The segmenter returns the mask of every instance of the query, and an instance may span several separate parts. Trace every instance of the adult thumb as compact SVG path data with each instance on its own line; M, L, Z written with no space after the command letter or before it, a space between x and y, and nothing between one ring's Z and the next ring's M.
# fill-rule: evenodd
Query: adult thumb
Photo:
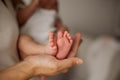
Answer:
M59 61L58 66L59 68L57 69L62 70L68 69L76 65L78 65L83 63L83 60L79 59L81 58L76 58L72 57L74 58L69 58L62 60Z

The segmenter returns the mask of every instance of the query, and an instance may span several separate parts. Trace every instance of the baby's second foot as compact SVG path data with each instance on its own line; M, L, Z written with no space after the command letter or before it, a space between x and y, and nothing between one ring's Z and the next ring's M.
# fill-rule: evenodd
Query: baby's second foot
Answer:
M58 37L57 40L58 52L56 56L56 58L61 59L62 59L66 58L71 48L73 42L71 36L70 35L66 30L64 33L60 32L58 32L58 36L57 34Z
M45 47L45 53L55 56L53 55L56 55L57 51L56 40L55 42L54 34L55 33L51 32L49 34L49 41L47 45Z

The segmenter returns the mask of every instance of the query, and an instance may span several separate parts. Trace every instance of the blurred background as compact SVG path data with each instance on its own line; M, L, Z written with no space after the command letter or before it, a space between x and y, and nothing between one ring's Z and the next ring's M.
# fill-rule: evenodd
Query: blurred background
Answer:
M84 64L73 68L67 73L55 77L51 77L47 80L120 80L120 36L120 0L59 0L60 15L63 21L69 28L71 32L71 34L75 34L77 32L81 32L82 34L83 42L80 47L77 56L82 58L84 60Z
M60 6L60 14L62 18L62 19L65 23L66 24L73 30L73 29L77 31L83 32L89 34L112 34L114 32L115 28L119 27L120 25L120 0L59 0Z

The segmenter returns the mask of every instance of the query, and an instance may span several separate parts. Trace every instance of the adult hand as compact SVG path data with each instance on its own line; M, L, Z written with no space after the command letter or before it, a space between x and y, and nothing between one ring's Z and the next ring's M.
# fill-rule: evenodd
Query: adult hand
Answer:
M78 32L78 34L77 32L73 38L73 45L70 52L68 56L68 58L71 57L75 57L78 51L79 47L83 40L82 39L81 33Z
M31 77L38 75L52 76L62 73L64 73L64 71L72 67L73 66L77 65L78 64L82 64L82 60L78 58L73 58L75 57L71 58L70 58L62 60L58 60L54 57L46 54L42 54L40 55L30 56L25 59L26 62L31 66L33 66L32 70L33 70L31 75L33 76Z
M38 56L39 55L33 56L31 56L25 59L25 60L29 61L27 62L29 63L35 67L34 70L33 76L37 75L41 75L50 76L56 75L58 74L67 72L69 68L78 64L82 64L83 62L81 59L77 58L75 58L76 54L77 54L78 48L82 40L81 38L81 34L80 33L76 33L73 40L73 46L69 54L68 55L67 59L62 60L58 60L54 57L46 54L47 55L43 54Z

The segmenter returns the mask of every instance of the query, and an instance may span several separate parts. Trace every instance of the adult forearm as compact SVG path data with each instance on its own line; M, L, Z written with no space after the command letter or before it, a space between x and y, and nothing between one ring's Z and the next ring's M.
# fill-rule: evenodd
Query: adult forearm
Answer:
M23 25L33 14L38 7L38 3L34 1L30 4L30 5L25 8L18 11L17 14L17 18L20 25Z
M32 70L33 72L32 68L34 68L28 63L24 61L14 66L2 71L0 71L0 80L26 80L30 78L31 76L32 78Z

